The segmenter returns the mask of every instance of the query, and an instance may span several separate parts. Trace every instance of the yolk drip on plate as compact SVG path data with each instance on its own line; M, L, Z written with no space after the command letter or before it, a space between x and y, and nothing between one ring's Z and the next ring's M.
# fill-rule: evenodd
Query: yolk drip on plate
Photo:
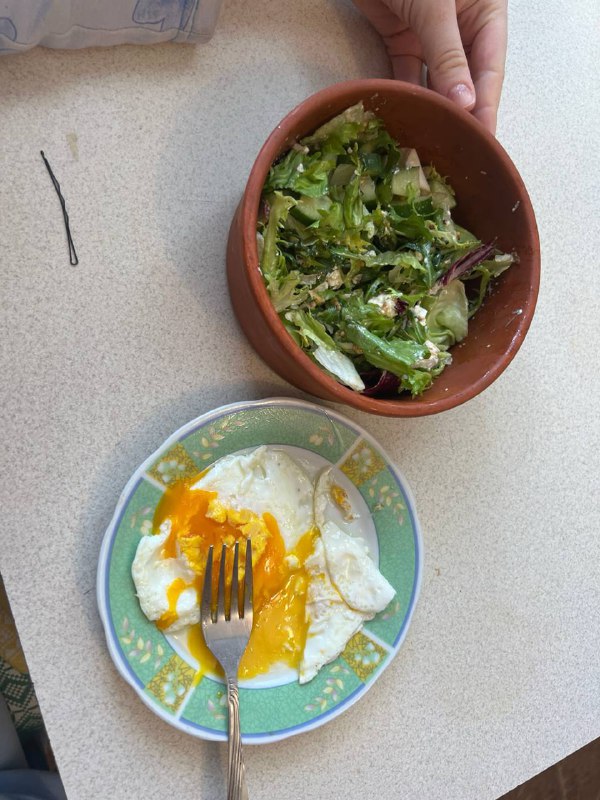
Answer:
M240 665L240 677L247 678L267 672L277 663L297 668L303 653L306 637L305 605L307 578L303 564L313 549L315 531L306 531L292 552L287 552L276 519L268 513L260 516L251 511L228 509L219 503L217 492L190 489L198 477L182 481L167 489L156 510L154 520L155 531L167 519L171 519L171 533L163 546L162 558L176 558L179 550L184 553L196 577L193 583L200 599L207 556L210 545L214 547L213 577L216 583L223 544L230 546L240 540L240 563L244 565L245 539L252 539L254 597L254 626L248 647ZM201 672L216 671L216 661L205 644L200 625L194 625L189 630L187 643L191 654L199 663ZM169 610L157 621L158 628L167 629L177 618L177 601L181 592L189 586L179 577L168 587ZM231 573L231 563L226 573Z
M163 630L169 627L177 620L177 613L176 609L178 600L182 592L187 588L187 584L183 578L177 578L169 585L167 592L167 599L170 607L156 623L158 628Z

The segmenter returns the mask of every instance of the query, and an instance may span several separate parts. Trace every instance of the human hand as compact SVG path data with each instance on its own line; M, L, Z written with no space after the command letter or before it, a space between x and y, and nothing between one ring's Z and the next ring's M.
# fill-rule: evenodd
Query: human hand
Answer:
M423 64L428 67L428 82L433 89L472 113L490 132L495 133L497 114L504 74L507 32L507 0L353 0L383 38L392 62L393 71L396 78L420 84Z

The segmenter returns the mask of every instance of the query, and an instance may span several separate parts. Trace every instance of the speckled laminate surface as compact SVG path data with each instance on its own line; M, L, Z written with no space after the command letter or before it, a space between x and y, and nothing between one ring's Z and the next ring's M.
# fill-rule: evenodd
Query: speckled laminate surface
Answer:
M387 64L379 40L345 2L227 1L213 42L198 49L170 46L59 53L40 51L0 61L0 280L2 459L0 564L69 799L211 800L223 795L225 748L186 737L155 719L118 676L107 654L95 604L95 570L100 541L122 487L135 467L179 425L210 408L235 400L294 393L261 363L240 335L227 299L224 266L226 230L255 154L266 135L286 111L312 91L343 78L387 75ZM520 0L511 4L510 53L498 135L523 174L538 215L543 255L543 278L537 315L521 353L497 383L466 406L433 418L403 422L351 414L390 449L413 486L421 516L427 556L420 603L402 653L364 700L324 729L272 746L246 750L251 800L308 797L393 800L491 800L600 734L600 517L597 490L599 305L596 284L599 201L598 5L592 0L571 4ZM70 268L58 204L38 154L44 148L65 190L81 264Z

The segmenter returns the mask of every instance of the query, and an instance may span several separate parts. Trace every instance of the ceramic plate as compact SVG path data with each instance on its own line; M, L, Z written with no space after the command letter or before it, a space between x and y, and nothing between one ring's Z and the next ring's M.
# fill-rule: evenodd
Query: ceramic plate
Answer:
M397 593L390 605L352 638L338 659L323 668L311 682L301 686L290 672L240 682L241 725L245 743L271 742L318 727L339 715L366 692L396 654L406 634L418 594L421 574L422 546L412 496L405 480L371 436L356 424L330 409L294 399L271 399L225 406L202 416L178 430L133 474L121 497L102 544L98 570L97 596L109 650L119 672L157 716L183 731L209 740L226 740L226 696L223 685L216 676L206 675L197 681L194 660L175 637L166 637L141 613L131 576L131 565L140 537L151 532L154 510L166 487L176 480L197 474L220 457L264 444L276 445L288 451L310 471L334 464L351 495L352 501L364 510L362 534L369 540L370 551Z

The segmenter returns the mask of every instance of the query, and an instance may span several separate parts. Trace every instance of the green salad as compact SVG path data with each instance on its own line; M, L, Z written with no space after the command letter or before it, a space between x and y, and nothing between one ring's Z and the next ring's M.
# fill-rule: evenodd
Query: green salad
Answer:
M515 261L515 255L497 252L494 243L483 243L453 221L451 211L456 204L453 190L433 166L422 166L416 150L401 147L387 132L382 121L360 104L348 109L299 142L271 168L263 190L257 237L261 270L269 295L289 334L328 374L356 391L375 396L388 396L405 390L419 396L451 361L450 347L467 337L469 318L480 308L492 281Z

